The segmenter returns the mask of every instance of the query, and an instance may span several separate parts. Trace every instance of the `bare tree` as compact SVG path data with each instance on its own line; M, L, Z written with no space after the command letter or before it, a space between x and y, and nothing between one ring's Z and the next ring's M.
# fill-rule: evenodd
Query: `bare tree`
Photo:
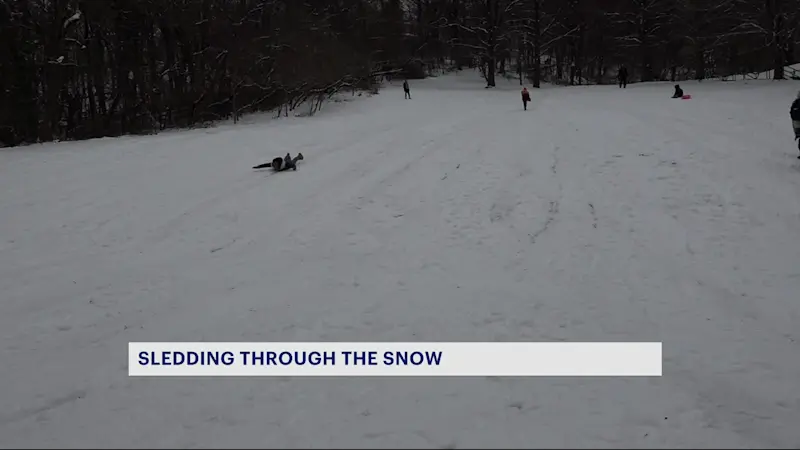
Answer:
M344 89L377 89L381 78L395 74L417 78L439 68L480 67L488 88L497 85L496 74L506 74L514 64L522 85L527 78L536 88L544 81L573 84L606 82L608 72L623 63L634 68L641 80L700 78L770 70L774 79L786 78L785 66L797 62L800 37L800 0L335 0L118 0L103 2L90 0L0 0L0 117L0 142L4 145L149 132L171 127L189 127L257 111L275 110L284 115L304 104L313 115L329 97Z

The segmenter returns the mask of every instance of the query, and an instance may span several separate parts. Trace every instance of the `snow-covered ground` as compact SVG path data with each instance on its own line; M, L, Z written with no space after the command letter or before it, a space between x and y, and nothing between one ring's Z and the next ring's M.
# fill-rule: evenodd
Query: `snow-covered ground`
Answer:
M771 80L774 75L774 70L769 70L761 72L740 74L723 77L718 77L717 80L729 81L734 80L750 80L757 79ZM784 76L786 79L790 79L794 76L800 75L800 64L786 65L784 71Z
M523 113L516 83L487 91L475 71L412 83L413 100L405 101L398 83L374 97L329 105L317 117L273 120L251 116L245 124L157 135L25 147L0 151L0 446L229 447L798 447L800 440L800 170L787 109L800 83L782 81L680 83L693 100L671 100L671 83L532 90L533 108ZM663 378L493 379L127 378L127 342L140 341L664 341ZM249 168L288 151L306 155L297 172L273 174Z

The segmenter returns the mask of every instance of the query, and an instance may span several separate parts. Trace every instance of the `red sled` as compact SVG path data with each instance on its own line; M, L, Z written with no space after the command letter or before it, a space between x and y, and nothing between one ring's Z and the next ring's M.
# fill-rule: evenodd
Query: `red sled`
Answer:
M691 99L692 98L691 95L687 94L685 95L684 95L680 98L685 100L687 99Z

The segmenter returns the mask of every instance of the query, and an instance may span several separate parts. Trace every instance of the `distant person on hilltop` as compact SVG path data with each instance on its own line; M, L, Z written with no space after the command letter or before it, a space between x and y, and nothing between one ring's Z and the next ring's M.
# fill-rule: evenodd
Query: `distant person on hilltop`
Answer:
M405 95L405 99L411 99L409 83L408 83L407 79L405 79L403 84L403 88Z
M619 82L619 87L621 88L625 88L627 87L628 77L628 72L627 68L623 65L619 69L617 77Z
M527 103L531 101L530 95L529 92L526 87L523 87L521 93L523 104L524 111L525 110L527 110Z
M672 97L673 99L676 98L681 98L684 96L684 92L683 91L677 83L674 87L675 87L675 91Z
M790 108L790 116L791 118L795 136L795 138L798 142L798 150L800 150L800 93L799 91L796 98L793 102ZM800 156L797 158L800 159Z

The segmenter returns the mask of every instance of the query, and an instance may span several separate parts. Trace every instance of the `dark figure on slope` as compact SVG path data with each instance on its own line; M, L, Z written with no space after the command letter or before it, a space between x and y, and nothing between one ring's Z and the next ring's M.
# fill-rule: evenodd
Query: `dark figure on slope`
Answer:
M526 87L523 87L523 89L521 92L522 99L523 105L524 110L527 110L527 103L531 101L530 94Z
M790 116L791 118L795 136L795 138L798 142L798 150L800 150L800 92L798 92L797 97L793 102L790 108ZM800 156L797 157L800 159Z
M617 77L618 79L620 89L621 88L625 88L627 87L628 79L628 72L627 67L623 66L622 65L619 69Z
M683 90L681 89L679 85L676 84L675 87L675 91L672 97L673 99L678 98L682 98L684 94Z
M298 153L298 154L295 158L291 158L290 154L288 152L284 158L276 157L270 162L259 165L253 167L253 169L270 168L270 167L275 171L285 171L291 169L297 171L296 162L304 159L302 153Z
M403 88L405 95L405 99L411 99L410 90L409 84L407 80L404 80L403 87Z

